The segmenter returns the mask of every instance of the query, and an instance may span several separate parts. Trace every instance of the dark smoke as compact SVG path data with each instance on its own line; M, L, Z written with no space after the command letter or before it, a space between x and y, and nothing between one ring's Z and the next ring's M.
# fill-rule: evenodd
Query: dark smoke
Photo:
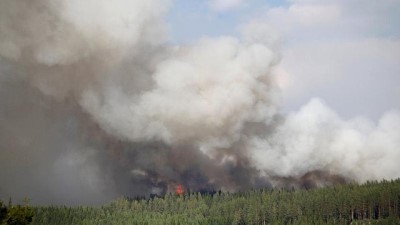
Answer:
M172 46L167 44L163 17L170 1L156 0L92 0L88 1L72 0L0 0L0 197L4 199L10 196L17 199L30 196L35 204L100 204L120 196L144 196L173 192L179 183L191 191L219 190L236 191L269 187L289 187L310 188L343 183L352 180L360 181L398 177L400 169L398 165L400 140L400 117L398 112L387 113L377 125L363 118L344 121L319 100L313 100L299 111L286 115L279 114L279 93L274 69L279 61L276 34L260 22L251 23L243 29L242 37L203 38L191 46Z

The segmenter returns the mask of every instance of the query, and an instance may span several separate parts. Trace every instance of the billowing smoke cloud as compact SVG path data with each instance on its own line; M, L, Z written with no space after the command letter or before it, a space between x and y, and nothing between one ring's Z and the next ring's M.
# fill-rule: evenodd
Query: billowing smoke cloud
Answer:
M250 141L252 145L251 149L255 152L252 156L257 167L269 172L274 176L301 176L309 171L320 170L326 170L363 182L367 180L391 179L399 177L399 166L396 161L400 158L400 133L398 129L400 125L400 113L396 111L386 112L376 125L366 118L360 117L346 121L340 118L319 99L313 99L297 112L291 113L273 134L266 137L254 138Z
M319 100L313 100L298 112L284 116L279 114L279 91L274 70L279 61L276 35L259 22L246 25L242 37L203 38L191 46L173 46L168 44L163 17L170 3L162 0L117 0L113 1L43 0L0 0L0 197L31 197L35 203L101 203L121 195L145 195L170 191L179 183L192 191L219 189L234 191L257 187L288 185L311 187L343 182L347 180L364 181L368 179L394 178L400 176L398 164L400 140L400 116L398 112L387 113L377 125L361 117L345 122Z

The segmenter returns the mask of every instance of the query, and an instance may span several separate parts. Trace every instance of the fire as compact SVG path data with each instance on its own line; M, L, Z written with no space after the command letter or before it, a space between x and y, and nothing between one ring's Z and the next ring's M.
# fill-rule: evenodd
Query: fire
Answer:
M183 186L180 184L179 184L176 189L176 194L181 195L185 194L184 193Z

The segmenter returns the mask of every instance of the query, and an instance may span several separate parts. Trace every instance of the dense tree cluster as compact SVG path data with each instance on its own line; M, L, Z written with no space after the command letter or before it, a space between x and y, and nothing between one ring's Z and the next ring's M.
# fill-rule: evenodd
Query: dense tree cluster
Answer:
M11 200L10 198L9 203L7 207L0 199L0 225L26 225L31 224L33 216L34 216L34 209L30 206L29 205L29 200L27 199L24 200L25 205L12 205Z
M253 190L242 193L229 193L219 192L211 194L189 193L182 195L169 194L165 196L146 199L133 199L121 198L108 205L100 207L42 207L36 208L36 214L32 224L42 225L53 224L61 225L66 224L84 225L113 224L136 224L157 225L172 224L176 225L201 224L225 225L238 224L349 224L400 224L400 179L393 181L371 182L362 185L352 184L308 190L286 189L264 190Z

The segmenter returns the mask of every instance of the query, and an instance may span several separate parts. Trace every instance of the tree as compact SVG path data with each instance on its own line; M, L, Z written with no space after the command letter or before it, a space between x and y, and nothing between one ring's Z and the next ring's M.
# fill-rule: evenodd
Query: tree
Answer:
M13 225L27 225L31 223L33 219L34 213L34 209L30 206L29 205L29 199L25 198L23 201L25 205L21 206L21 205L12 206L11 197L9 201L8 207L4 206L2 202L0 200L0 222L2 222L2 224Z
M4 219L5 219L7 215L7 211L8 211L6 206L5 206L1 200L0 201L0 225Z

